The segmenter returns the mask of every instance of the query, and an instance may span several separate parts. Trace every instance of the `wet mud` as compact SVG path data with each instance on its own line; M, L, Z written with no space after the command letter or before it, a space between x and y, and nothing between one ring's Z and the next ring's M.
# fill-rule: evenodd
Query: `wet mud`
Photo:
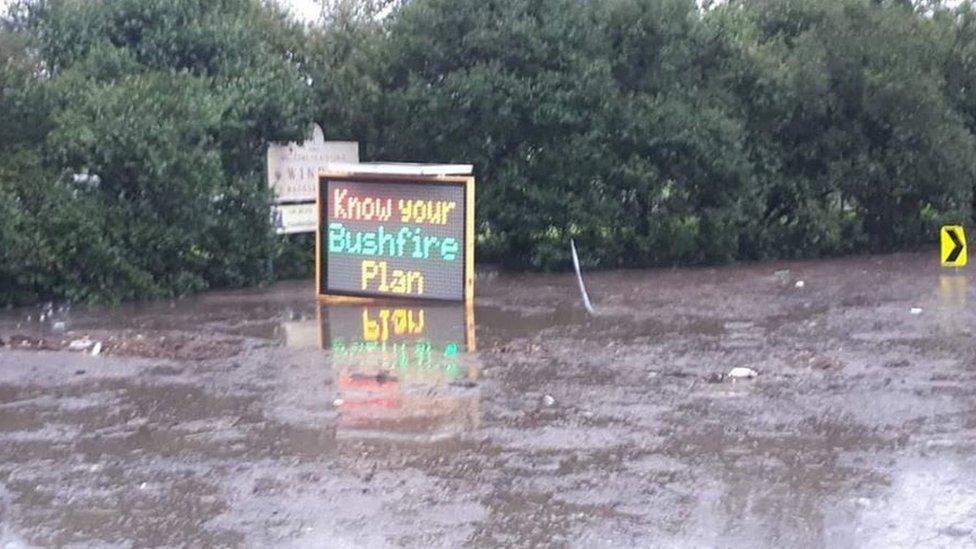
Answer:
M584 312L573 276L480 274L475 308L438 304L318 305L310 282L290 282L259 290L216 292L184 300L99 309L43 307L0 312L0 546L271 546L304 547L552 546L557 547L976 547L976 283L970 270L945 270L928 253L691 269L619 271L586 276L596 315ZM752 369L755 378L731 378L732 368Z

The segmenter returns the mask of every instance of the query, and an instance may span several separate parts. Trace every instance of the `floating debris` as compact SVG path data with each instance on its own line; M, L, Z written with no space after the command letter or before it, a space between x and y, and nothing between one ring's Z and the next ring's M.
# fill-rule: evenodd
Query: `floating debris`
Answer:
M571 253L574 267L576 272L578 283L584 306L589 314L595 314L595 311L589 298L581 273L580 265L576 249L574 240L570 239L571 249Z
M726 376L733 379L749 379L757 377L759 375L756 371L749 368L741 367L732 368Z
M89 350L93 346L95 342L86 338L87 339L80 339L72 341L70 343L68 346L68 350L77 352Z

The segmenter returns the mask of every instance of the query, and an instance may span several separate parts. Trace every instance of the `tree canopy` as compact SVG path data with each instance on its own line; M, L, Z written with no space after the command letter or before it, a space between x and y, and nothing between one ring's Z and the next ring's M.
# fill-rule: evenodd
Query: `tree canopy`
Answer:
M0 193L15 197L19 225L9 230L31 245L11 263L15 272L0 279L0 294L10 301L49 296L80 300L111 300L179 295L213 286L237 286L266 280L275 242L268 226L268 196L263 173L263 153L269 141L300 139L311 122L310 91L300 61L304 30L276 7L253 0L44 0L22 4L8 23L5 40L22 45L5 50L4 77L14 85L4 87L2 117L13 117L0 152Z
M269 141L301 140L313 120L332 138L358 140L365 159L474 163L479 180L477 239L480 259L534 269L563 268L569 263L567 240L574 237L587 264L606 267L687 264L906 249L932 241L939 223L972 221L976 183L976 11L970 0L957 5L896 0L734 0L702 8L693 0L478 0L332 1L324 19L313 25L296 24L275 3L256 0L23 0L9 10L0 36L0 302L15 303L37 299L106 300L174 296L206 288L255 284L279 274L308 272L309 238L273 236L269 224L263 153Z

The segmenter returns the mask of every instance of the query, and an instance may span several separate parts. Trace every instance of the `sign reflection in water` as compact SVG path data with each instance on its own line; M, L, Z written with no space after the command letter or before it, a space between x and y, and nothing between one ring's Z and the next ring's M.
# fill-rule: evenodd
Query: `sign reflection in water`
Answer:
M939 284L938 293L940 306L944 308L956 309L965 307L967 301L968 287L968 276L959 274L946 275L944 274L939 276Z
M937 325L941 337L950 339L961 338L958 343L950 343L950 345L964 345L963 341L971 337L972 327L966 314L966 308L968 299L969 285L968 275L960 273L956 274L941 274L939 277L937 309L933 312L937 318Z
M331 350L340 410L338 436L412 440L437 440L476 427L480 419L476 383L478 372L472 308L459 305L403 306L392 305L329 305L320 307L321 341L323 348Z

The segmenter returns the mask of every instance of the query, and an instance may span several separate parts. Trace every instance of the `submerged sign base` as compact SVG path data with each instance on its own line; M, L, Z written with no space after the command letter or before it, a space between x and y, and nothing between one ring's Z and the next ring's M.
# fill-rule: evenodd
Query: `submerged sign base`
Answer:
M318 219L316 235L316 284L319 297L326 300L399 299L414 299L470 302L473 298L474 272L474 178L467 175L428 175L412 173L367 172L322 174L318 186Z

